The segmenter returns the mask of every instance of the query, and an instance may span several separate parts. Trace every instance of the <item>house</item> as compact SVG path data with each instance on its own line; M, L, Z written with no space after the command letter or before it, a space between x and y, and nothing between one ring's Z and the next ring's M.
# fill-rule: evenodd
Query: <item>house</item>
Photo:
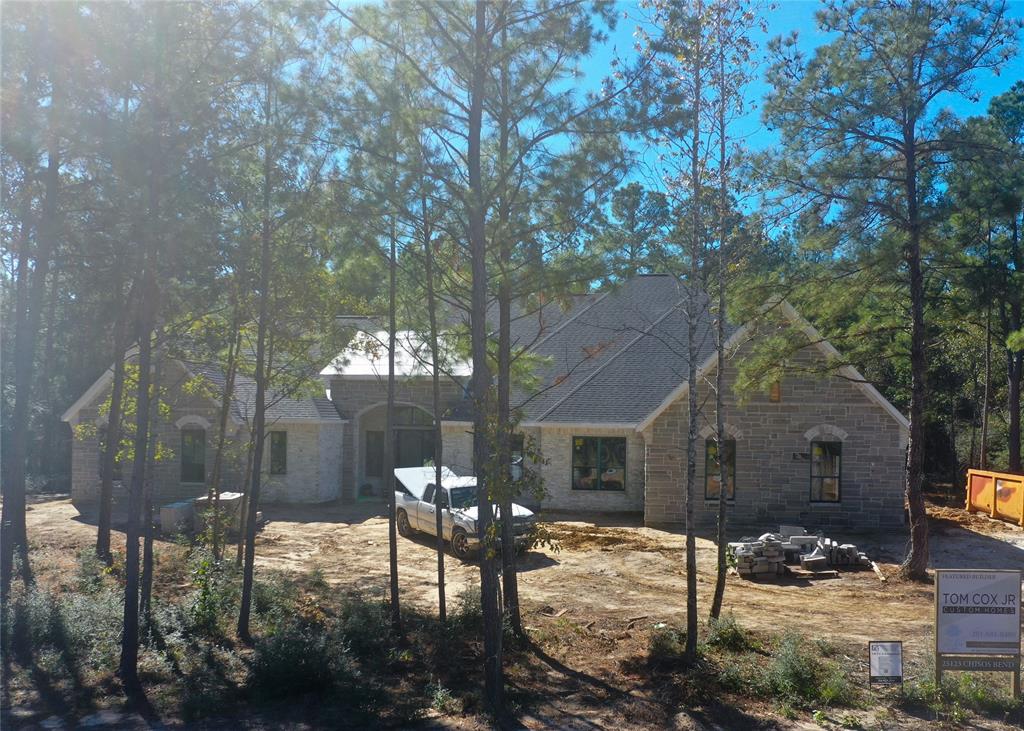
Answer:
M153 428L161 458L156 460L152 480L155 504L159 505L206 494L216 453L221 399L226 378L217 367L180 359L167 359L159 377L162 406ZM300 397L270 393L266 418L269 435L264 453L262 495L269 502L323 502L339 498L342 420L331 401L323 397ZM101 452L105 434L113 371L110 367L61 417L72 426L74 437L72 451L72 500L80 510L92 508L99 500ZM222 491L237 490L244 480L250 431L255 411L255 380L238 374L234 382L222 468ZM125 499L131 475L130 463L115 471L114 501ZM126 362L135 363L135 352L130 351Z
M544 507L557 510L642 512L648 525L675 525L683 522L682 486L685 480L687 423L686 291L674 277L663 275L638 276L607 292L576 297L566 310L552 302L535 312L519 312L512 323L512 342L532 353L538 386L514 394L513 402L522 415L521 432L531 435L547 462L539 467L547 490ZM790 372L767 393L748 394L741 401L733 391L737 364L760 334L751 326L729 328L725 407L728 438L722 449L731 479L727 487L734 522L757 525L793 522L816 526L892 526L903 522L903 470L909 425L905 417L850 366L830 376L809 375L840 355L789 305L781 302L774 327L799 327L812 343L793 357ZM365 343L342 354L321 374L345 422L342 495L350 497L379 490L386 390L386 349L366 348ZM434 455L428 430L432 416L428 350L413 336L404 332L399 339L403 356L397 359L396 466L420 464ZM718 483L714 433L714 397L710 390L716 365L713 325L705 311L698 328L698 401L701 405L695 514L698 523L710 524L716 517ZM469 470L472 463L471 427L465 406L470 367L450 358L444 383L443 462Z
M521 415L520 431L531 436L546 461L539 466L547 492L545 509L642 513L647 525L670 526L682 524L687 432L686 288L670 275L637 276L606 292L574 297L567 308L553 301L533 311L518 311L511 326L514 347L528 351L535 376L533 387L515 392L513 402ZM725 486L734 523L754 525L797 523L813 527L857 526L867 528L899 525L903 520L903 471L909 423L895 407L848 365L832 375L810 375L839 355L790 305L781 302L766 323L728 328L725 408L727 437L721 449L729 477ZM317 458L332 453L335 472L323 471L320 482L337 474L332 489L271 493L281 500L382 498L387 360L386 336L371 326L319 373L335 411L318 423ZM429 349L412 333L399 333L396 368L395 466L416 466L434 458ZM716 363L713 324L706 311L698 322L698 398L700 413L695 516L699 526L715 521L719 484L712 385ZM786 375L766 393L752 393L739 400L733 390L737 365L767 328L800 328L812 343L791 358ZM469 471L472 465L472 425L467 412L470 364L452 354L446 358L442 390L443 463Z

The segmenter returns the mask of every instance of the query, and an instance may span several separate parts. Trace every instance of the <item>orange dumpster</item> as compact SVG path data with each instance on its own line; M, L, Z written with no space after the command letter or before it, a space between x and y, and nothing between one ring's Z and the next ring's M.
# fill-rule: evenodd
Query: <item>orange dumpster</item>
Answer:
M970 469L967 473L966 490L966 508L968 512L980 512L1024 527L1024 475Z

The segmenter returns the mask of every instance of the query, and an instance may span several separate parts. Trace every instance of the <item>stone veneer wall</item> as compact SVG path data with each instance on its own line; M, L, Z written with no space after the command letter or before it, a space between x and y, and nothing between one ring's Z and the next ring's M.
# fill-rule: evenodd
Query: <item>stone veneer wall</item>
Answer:
M341 467L341 498L346 501L354 500L356 494L357 478L361 471L360 457L359 416L373 406L387 404L387 379L367 378L349 378L335 377L330 384L331 398L345 421L342 432ZM402 378L396 381L396 402L401 405L416 405L432 414L432 382L429 377ZM442 399L446 411L462 400L464 386L444 377L441 381Z
M540 466L547 495L542 507L559 510L600 511L615 512L643 510L645 490L644 445L641 435L632 430L609 428L585 427L544 426L523 431L531 431L537 440L540 451L547 464ZM627 438L626 469L626 482L624 491L576 490L572 488L572 440L574 436L622 436Z
M169 416L158 420L154 429L157 439L173 456L155 464L153 477L155 506L206 494L212 471L216 448L219 408L213 401L181 389L189 376L175 361L167 364L164 379L164 399L170 408ZM336 499L339 493L342 452L342 422L291 421L268 424L268 430L288 431L287 475L269 476L269 439L265 450L261 499L270 502L322 502ZM98 501L100 486L98 436L94 432L80 438L76 433L72 448L72 502L79 508L93 508ZM189 424L177 425L184 418L206 429L206 483L183 483L180 479L180 431ZM247 445L247 429L229 422L221 482L221 491L240 491L244 473L244 462ZM107 389L79 412L78 424L97 424L99 405L110 396ZM114 486L114 503L126 501L131 477L131 465L125 465L122 470L124 480Z
M840 527L864 529L897 526L903 523L903 471L907 433L883 407L868 398L857 385L843 378L796 375L801 366L820 364L821 356L815 348L807 348L794 359L794 375L782 379L782 402L772 403L766 394L752 394L739 406L731 389L736 377L735 359L726 366L726 421L736 440L736 477L735 500L730 507L730 521L737 525L775 528L779 523L798 524L810 529ZM647 429L645 523L652 525L680 525L684 519L683 492L687 429L686 398L675 402ZM840 503L810 503L810 463L796 455L809 453L810 441L806 435L819 427L828 439L842 441ZM704 500L704 438L698 443L695 516L698 526L710 526L716 520L717 502ZM699 403L703 404L702 424L714 424L714 397L706 383L699 387Z
M184 483L180 481L180 427L175 423L184 416L193 417L206 421L206 461L208 478L212 468L215 451L219 409L208 398L192 393L187 393L182 387L189 378L186 372L173 360L166 364L163 380L164 391L163 398L171 410L166 418L158 418L152 431L159 443L174 456L156 463L153 470L154 504L158 506L172 502L205 494L206 484ZM91 434L81 437L76 429L72 450L72 500L76 507L92 507L98 502L100 486L99 464L100 460L98 436L95 429L90 429ZM237 436L230 433L233 425L229 424L230 439L226 450L221 482L223 491L238 490L242 477L241 464L243 457ZM106 418L99 419L99 407L109 396L109 388L98 395L94 402L81 410L78 416L78 425L106 424ZM126 500L131 477L131 465L122 465L123 482L115 483L114 502Z

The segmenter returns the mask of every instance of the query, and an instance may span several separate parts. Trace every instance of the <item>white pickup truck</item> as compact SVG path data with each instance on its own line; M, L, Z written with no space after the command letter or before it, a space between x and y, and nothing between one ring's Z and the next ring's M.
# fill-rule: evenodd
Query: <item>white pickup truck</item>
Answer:
M395 468L396 486L395 495L397 529L402 536L409 537L418 531L436 536L436 510L439 502L442 510L442 529L444 539L449 541L454 555L462 560L468 558L480 545L477 529L477 489L475 476L459 476L446 467L442 467L442 489L438 491L435 486L436 472L434 467ZM513 503L513 529L517 548L528 540L528 535L536 521L533 511ZM495 520L501 520L500 510L495 507Z

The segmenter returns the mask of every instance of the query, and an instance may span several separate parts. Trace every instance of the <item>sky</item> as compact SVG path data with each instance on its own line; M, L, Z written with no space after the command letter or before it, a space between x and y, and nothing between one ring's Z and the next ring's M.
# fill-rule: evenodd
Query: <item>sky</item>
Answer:
M817 30L814 14L821 4L815 0L776 0L774 9L768 12L766 33L756 32L755 39L758 47L757 58L762 61L765 57L767 41L771 38L797 30L799 48L807 53L827 41L827 35ZM642 12L635 0L619 0L619 23L606 44L597 49L587 65L587 81L596 83L608 74L613 57L627 58L634 54L636 21L621 15L639 16ZM998 76L986 70L977 73L975 86L979 97L977 103L962 97L952 97L940 100L960 118L985 114L990 99L1008 90L1014 82L1024 78L1024 52L1015 61L1007 65ZM745 137L749 148L756 150L768 148L775 140L775 134L764 128L760 121L760 102L768 88L763 79L764 63L757 72L757 79L749 85L747 93L748 111L742 119L738 120L734 129ZM1011 0L1009 8L1011 17L1024 19L1024 0Z

